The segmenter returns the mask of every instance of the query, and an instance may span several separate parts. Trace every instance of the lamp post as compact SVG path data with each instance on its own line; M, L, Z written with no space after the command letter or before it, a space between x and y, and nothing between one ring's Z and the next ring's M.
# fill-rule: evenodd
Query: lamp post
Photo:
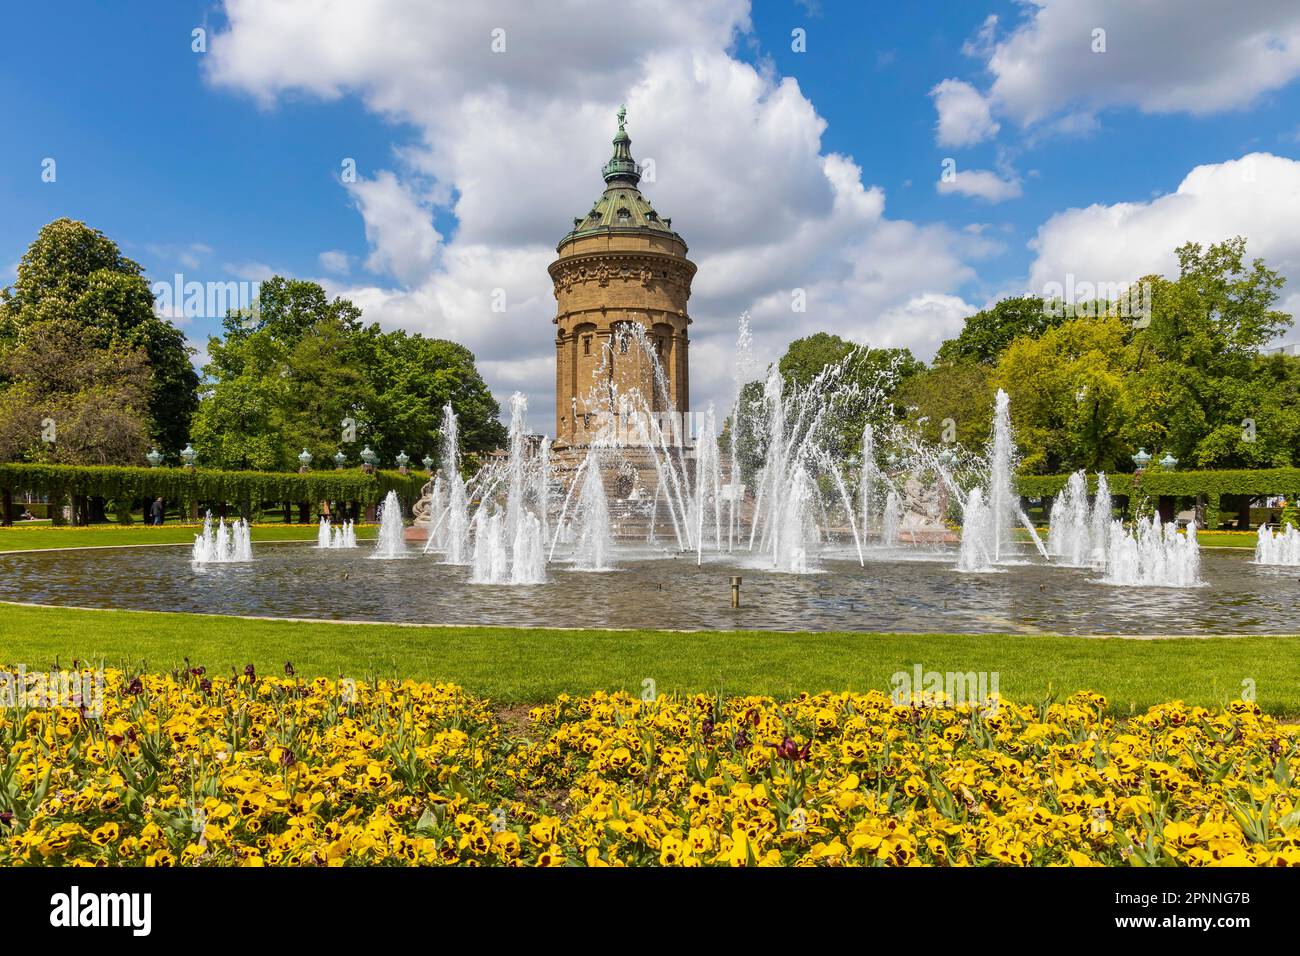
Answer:
M341 450L337 450L333 458L335 464L336 470L343 470L346 460L346 456Z
M194 469L194 465L197 454L191 444L187 443L187 446L180 452L180 456L183 462L185 469L191 471Z
M411 458L402 450L395 459L399 472L404 475L408 474L409 472L408 466Z
M1146 452L1144 447L1140 447L1138 452L1130 457L1135 465L1137 471L1142 472L1151 460L1151 455Z
M299 473L306 473L309 469L313 457L309 451L304 447L302 451L297 457L300 464Z
M156 448L151 448L150 452L145 457L151 468L158 468L163 460L163 456L158 452Z
M377 455L367 444L360 454L362 461L362 470L367 473L372 473L375 469L375 462L377 459Z

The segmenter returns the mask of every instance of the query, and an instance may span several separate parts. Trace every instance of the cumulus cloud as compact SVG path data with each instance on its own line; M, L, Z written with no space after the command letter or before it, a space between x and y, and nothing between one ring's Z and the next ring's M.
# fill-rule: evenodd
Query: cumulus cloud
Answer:
M397 144L388 169L360 169L358 182L344 184L360 215L370 249L367 282L330 279L330 292L351 297L371 320L461 341L475 352L491 387L500 398L517 389L529 394L533 427L549 428L554 406L554 300L547 270L558 240L603 190L598 168L610 155L614 109L626 101L634 156L655 169L642 188L661 215L672 217L699 268L692 294L692 397L698 403L730 401L733 342L739 313L750 310L759 360L773 360L794 337L823 329L864 341L928 348L961 286L975 278L972 264L1000 248L987 238L957 229L888 218L883 190L865 182L852 158L822 151L823 120L796 83L731 57L731 44L750 29L747 2L730 0L684 4L663 0L630 4L614 19L594 0L567 0L543 6L495 3L448 5L432 17L422 0L226 2L228 28L212 38L205 68L213 85L249 95L267 109L302 95L328 100L354 95L371 111L415 131L414 140ZM899 319L911 307L919 318L912 343ZM444 238L433 226L438 215L455 221ZM494 30L503 30L504 53L493 53ZM794 312L795 289L802 289L807 311Z
M346 186L364 220L366 236L372 250L365 265L371 271L390 275L405 283L415 283L428 276L436 261L442 238L433 226L431 206L417 196L390 171L382 170L372 179L359 178Z
M1027 15L1006 36L996 40L987 21L967 51L979 56L993 79L987 95L995 114L1006 116L1025 126L1045 122L1058 124L1061 132L1089 131L1097 110L1132 106L1146 113L1208 114L1250 106L1261 94L1283 87L1300 75L1300 6L1292 0L1253 0L1249 3L1227 4L1214 0L1030 0L1023 5Z
M930 91L938 116L936 127L936 142L942 146L965 147L981 142L997 134L1001 126L992 119L988 100L970 83L957 79L945 79Z
M889 347L903 346L910 347L914 355L926 361L930 360L944 340L954 337L961 331L965 318L979 311L977 307L966 302L960 296L931 293L925 293L909 299L906 303L888 310L882 315L877 340L870 344Z
M960 170L949 178L942 178L936 182L936 190L941 194L957 194L982 199L992 203L996 203L1022 196L1022 191L1019 181L1011 178L1004 178L989 170Z
M1066 286L1069 281L1125 285L1146 274L1177 275L1176 247L1189 240L1205 245L1238 235L1246 236L1248 258L1260 257L1288 278L1283 308L1294 314L1300 312L1300 235L1294 227L1300 216L1300 162L1266 153L1252 153L1235 160L1199 166L1189 172L1175 191L1146 202L1125 202L1065 210L1046 220L1030 245L1036 254L1029 273L1028 289L1040 294L1049 281Z
M350 269L350 258L347 253L340 250L329 250L319 253L318 260L321 267L330 273L339 274L347 274Z

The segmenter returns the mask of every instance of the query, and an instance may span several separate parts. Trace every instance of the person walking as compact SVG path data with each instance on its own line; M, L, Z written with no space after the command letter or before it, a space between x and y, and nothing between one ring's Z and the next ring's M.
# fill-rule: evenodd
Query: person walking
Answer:
M164 510L163 498L159 495L152 504L150 510L150 523L159 526L163 524Z

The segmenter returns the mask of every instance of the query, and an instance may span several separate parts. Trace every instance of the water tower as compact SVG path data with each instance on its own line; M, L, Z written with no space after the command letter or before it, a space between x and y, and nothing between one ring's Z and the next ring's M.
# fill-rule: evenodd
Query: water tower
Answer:
M663 422L671 411L680 417L689 409L688 302L695 265L687 257L687 245L639 190L642 168L632 157L625 125L626 110L620 107L613 155L602 170L606 188L585 215L577 218L557 247L558 257L549 267L556 299L556 450L587 445L610 415L626 415L626 406L614 396L638 396ZM663 371L667 387L655 385L652 364L641 345L628 334L633 324L642 327Z

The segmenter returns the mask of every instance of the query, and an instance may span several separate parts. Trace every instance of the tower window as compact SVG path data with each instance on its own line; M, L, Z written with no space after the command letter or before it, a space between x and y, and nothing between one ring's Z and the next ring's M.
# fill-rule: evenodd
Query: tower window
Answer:
M617 212L617 219L620 224L625 224L629 222L631 217L630 211L626 208L620 208Z
M583 355L590 355L591 349L591 336L583 336Z

